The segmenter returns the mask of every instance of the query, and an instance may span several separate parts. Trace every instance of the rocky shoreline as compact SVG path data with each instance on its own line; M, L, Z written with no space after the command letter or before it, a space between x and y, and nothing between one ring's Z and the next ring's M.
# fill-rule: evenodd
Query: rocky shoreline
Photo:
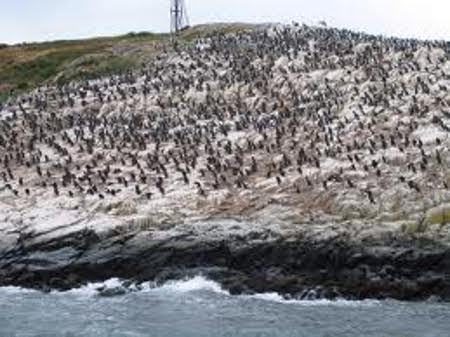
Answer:
M212 220L207 222L188 223L165 230L97 233L91 230L75 231L64 236L44 240L31 236L23 240L21 246L3 250L0 254L0 284L27 287L46 291L51 289L66 290L78 287L90 282L99 282L115 277L126 279L139 283L146 281L162 282L201 274L219 283L232 294L247 294L269 292L277 292L289 298L303 298L311 296L331 299L337 297L356 299L373 298L377 299L390 298L402 300L425 300L431 298L450 301L450 249L423 237L401 237L391 230L380 231L376 235L362 234L356 240L349 237L353 224L337 226L302 226L295 230L288 230L275 226L267 228L236 221Z
M437 298L450 301L450 153L450 50L445 42L405 40L373 36L341 30L294 25L204 36L186 46L175 46L134 72L76 83L44 86L0 106L0 285L15 285L43 289L67 289L116 276L138 282L153 280L159 282L200 273L221 283L232 294L275 291L286 296L301 297L311 293L325 297L420 299Z

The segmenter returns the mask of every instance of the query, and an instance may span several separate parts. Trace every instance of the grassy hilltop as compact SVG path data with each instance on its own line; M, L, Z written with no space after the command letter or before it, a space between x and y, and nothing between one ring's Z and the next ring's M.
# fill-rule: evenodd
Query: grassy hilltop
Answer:
M150 57L155 56L165 48L170 47L170 34L156 34L149 32L135 32L120 36L95 38L80 40L66 40L38 43L28 43L8 46L0 43L0 102L6 100L11 93L16 94L27 91L47 83L65 83L75 80L82 80L95 78L105 75L115 74L136 68ZM198 26L188 29L181 33L180 38L181 43L188 43L198 36L213 33L225 33L249 28L251 26L240 24L217 24Z

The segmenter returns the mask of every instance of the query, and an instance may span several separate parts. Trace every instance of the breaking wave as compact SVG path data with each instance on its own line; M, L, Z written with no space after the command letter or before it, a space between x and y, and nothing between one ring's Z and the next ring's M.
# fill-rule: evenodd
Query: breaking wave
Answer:
M152 283L148 282L143 284L144 291L152 291L156 290L161 291L179 293L185 293L197 291L208 291L220 294L227 295L231 295L225 290L223 290L220 284L214 281L208 279L202 276L196 276L190 279L175 281L169 281L161 286L157 287Z
M0 293L2 294L6 294L6 295L10 294L14 295L15 294L22 294L37 293L38 291L31 289L24 288L20 287L12 286L3 286L5 287L0 287Z
M230 293L222 288L220 284L201 276L196 276L189 279L173 281L169 281L161 285L154 282L147 282L140 284L133 283L129 281L116 278L110 279L104 282L94 283L90 283L82 287L73 289L68 291L53 291L49 294L58 295L74 295L84 297L109 297L125 295L131 293L141 292L143 293L156 292L163 293L168 296L198 292L210 292L222 296L231 297ZM310 294L306 299L288 299L277 293L273 292L250 295L238 295L238 297L249 300L309 306L371 306L379 304L379 301L373 300L354 301L350 300L342 299L331 300L318 298L314 298L314 294ZM37 291L16 287L0 287L0 293L12 294L38 292Z

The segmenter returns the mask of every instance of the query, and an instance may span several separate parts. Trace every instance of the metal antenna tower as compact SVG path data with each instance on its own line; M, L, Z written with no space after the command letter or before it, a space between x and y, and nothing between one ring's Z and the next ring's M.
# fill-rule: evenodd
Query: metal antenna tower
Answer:
M171 33L175 33L176 34L181 30L189 26L189 19L187 13L186 5L184 0L171 0L170 10L171 24L171 28L170 26Z

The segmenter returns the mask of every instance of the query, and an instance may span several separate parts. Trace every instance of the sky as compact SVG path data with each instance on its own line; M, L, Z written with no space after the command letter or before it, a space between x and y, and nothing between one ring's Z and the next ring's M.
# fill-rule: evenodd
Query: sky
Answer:
M289 23L293 21L309 24L316 24L323 19L330 26L392 36L450 40L450 0L185 0L192 25L213 22L276 22ZM13 43L106 36L142 31L167 32L169 25L169 0L0 0L0 43Z

